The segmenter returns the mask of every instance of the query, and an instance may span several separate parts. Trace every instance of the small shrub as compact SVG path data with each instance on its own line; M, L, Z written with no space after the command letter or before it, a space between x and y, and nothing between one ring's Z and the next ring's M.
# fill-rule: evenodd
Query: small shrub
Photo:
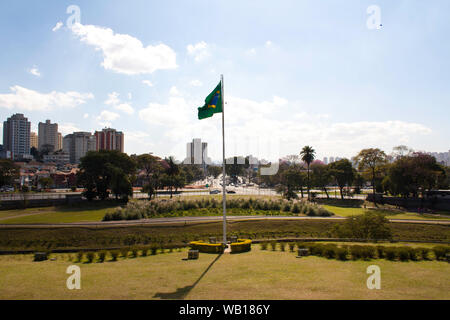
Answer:
M397 249L392 247L386 247L384 253L385 251L385 258L388 260L392 261L396 260L397 256Z
M105 260L106 258L106 251L100 251L98 255L99 259L99 260L102 264Z
M289 249L290 252L294 252L295 248L295 244L294 242L290 242L288 243Z
M273 241L271 242L270 243L271 249L272 251L276 251L277 243L278 242Z
M340 247L342 248L335 248L335 255L338 260L345 261L347 260L348 250L346 248Z
M152 255L156 255L157 253L157 251L158 247L154 245L152 246L151 246L150 250L150 254Z
M323 252L323 256L329 259L332 259L336 257L336 246L330 245L328 245L324 247Z
M77 253L77 262L82 262L84 255L84 253L80 251L80 252Z
M429 255L430 251L430 249L426 248L418 248L418 253L419 257L423 260L428 260L430 259Z
M86 255L88 263L92 263L94 261L95 257L96 256L94 252L88 252Z
M281 251L283 251L283 253L286 249L286 243L284 242L280 242L279 246L280 246Z
M129 249L128 248L124 248L120 250L122 257L126 259L127 258L128 258Z
M377 253L377 257L380 259L385 258L385 252L386 248L383 246L377 246L376 249Z
M131 249L132 255L133 258L137 258L139 253L139 252L138 248L133 248Z
M292 206L291 211L294 214L299 214L301 212L300 207L298 203L296 203Z
M435 255L436 260L441 260L446 257L446 254L449 253L450 253L449 247L441 246L434 246L433 249L433 251Z
M114 250L110 252L112 260L113 261L117 261L119 254L120 254L118 250Z
M267 242L261 242L260 245L261 250L267 250L268 244Z
M148 251L150 250L146 247L142 247L141 250L141 256L145 257L148 256Z
M405 247L399 247L401 248L397 248L398 256L400 261L408 261L410 258L410 253L409 248Z

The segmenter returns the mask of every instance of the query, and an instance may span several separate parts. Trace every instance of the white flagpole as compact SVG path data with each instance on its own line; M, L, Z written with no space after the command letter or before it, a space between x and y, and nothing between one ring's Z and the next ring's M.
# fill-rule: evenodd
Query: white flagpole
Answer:
M224 123L224 92L223 87L224 89L224 84L223 75L221 75L221 84L222 116L222 127L223 149L223 200L223 242L226 246L227 242L226 227L226 183L225 156L225 144Z

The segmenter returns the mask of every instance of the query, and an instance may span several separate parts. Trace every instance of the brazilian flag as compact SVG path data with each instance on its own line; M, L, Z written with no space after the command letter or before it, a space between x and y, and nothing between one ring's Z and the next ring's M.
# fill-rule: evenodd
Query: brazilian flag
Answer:
M222 89L221 82L219 82L219 83L215 89L209 94L205 100L205 104L203 107L199 107L198 110L198 118L199 120L211 117L216 113L220 113L223 111L222 108Z

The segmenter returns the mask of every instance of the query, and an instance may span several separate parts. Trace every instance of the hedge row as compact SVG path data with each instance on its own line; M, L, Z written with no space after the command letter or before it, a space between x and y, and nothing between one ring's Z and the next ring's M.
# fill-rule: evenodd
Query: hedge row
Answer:
M119 207L108 213L104 216L103 221L129 220L135 220L156 217L179 216L184 211L189 211L199 209L213 209L222 207L221 201L214 198L203 198L194 200L178 199L172 200L160 199L148 201L131 201L124 207ZM293 215L304 214L310 216L329 216L334 215L322 207L315 204L311 204L305 201L271 200L258 199L250 198L246 199L242 198L235 199L228 199L226 204L228 209L240 209L262 211L270 211L285 215Z
M79 251L75 256L75 262L80 262L90 263L97 262L102 263L108 259L109 256L109 261L117 261L120 256L125 259L130 257L134 258L141 257L145 257L151 255L155 255L159 253L172 252L176 249L179 251L181 250L181 246L176 246L162 247L157 244L153 245L144 247L134 247L124 248L116 250L102 250L97 252L93 251ZM69 260L73 260L72 255L69 255Z
M269 245L273 252L278 248L283 252L288 245L291 252L295 252L295 247L308 249L311 255L323 257L331 259L346 260L360 260L383 259L394 261L400 261L438 260L445 260L447 254L450 254L450 246L434 246L432 249L421 247L414 248L405 246L398 247L390 246L354 245L345 245L339 246L335 244L301 243L290 243L271 241L273 242L264 242L260 244L261 250L268 250Z

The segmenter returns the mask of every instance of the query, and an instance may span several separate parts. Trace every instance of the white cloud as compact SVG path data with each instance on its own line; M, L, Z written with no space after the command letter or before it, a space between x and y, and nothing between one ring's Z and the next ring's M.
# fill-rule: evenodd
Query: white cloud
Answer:
M71 123L61 123L63 124L58 124L58 130L63 136L68 134L72 134L74 132L79 132L84 130L79 129L75 124Z
M210 56L210 54L209 47L207 43L203 41L193 45L191 44L190 43L187 47L187 51L190 56L193 56L195 61L199 62L205 59Z
M132 106L130 104L124 103L122 103L114 107L117 110L121 111L130 115L134 114L134 110Z
M32 67L34 68L29 69L29 73L35 76L39 77L41 76L40 72L36 66Z
M118 99L119 95L119 93L115 92L111 92L113 93L108 94L108 98L104 103L107 105L116 105L120 103L120 100Z
M149 133L141 131L127 131L124 136L125 142L125 147L128 149L133 150L133 153L141 154L148 153L152 151L154 147L152 140Z
M0 94L0 107L11 109L18 109L32 111L47 111L58 108L72 108L85 103L90 99L94 98L93 93L81 93L72 91L64 92L66 93L53 91L46 94L42 93L15 85L17 86L10 87L12 93L4 94Z
M144 46L140 40L127 34L122 34L114 33L113 29L90 25L84 25L77 23L72 26L72 31L82 42L95 47L95 49L102 52L103 56L102 66L107 70L111 70L115 72L129 75L144 74L150 74L157 70L173 69L177 68L176 59L176 54L169 46L162 44Z
M197 80L192 80L191 82L190 80L190 85L193 86L197 87L201 87L203 84L201 81Z
M247 55L252 56L256 54L256 49L254 48L252 48L250 49L245 52L246 54Z
M131 100L132 98L132 93L128 93L128 99Z
M142 83L150 87L153 87L153 85L151 81L147 80L142 80Z
M86 112L83 116L84 119L87 119L89 116L88 112L87 114Z
M119 93L115 92L111 92L113 93L108 94L108 99L104 102L106 105L110 105L114 107L115 109L123 112L129 114L129 115L134 114L134 110L132 106L128 103L122 103L119 98Z
M175 96L180 95L180 93L176 87L174 86L173 85L170 89L169 93L171 96Z
M227 156L238 154L252 154L257 157L272 160L287 154L298 153L303 145L313 145L318 154L329 154L344 157L350 157L356 154L361 149L374 146L389 150L400 142L405 143L414 138L430 134L432 130L422 124L395 120L377 121L336 122L326 114L317 114L308 107L277 96L265 101L257 101L249 99L229 96L227 100L226 111L226 144ZM161 126L165 137L163 149L170 147L166 154L173 154L179 159L185 157L185 149L186 137L202 138L208 145L208 155L216 160L221 158L221 115L216 115L206 120L198 121L196 107L202 105L197 101L188 101L182 96L170 96L166 104L151 103L139 112L139 118L148 124ZM278 117L278 115L292 114L287 117Z
M114 112L103 110L97 118L98 123L102 126L109 127L112 125L111 122L117 120L120 116L120 115Z
M273 45L272 41L268 40L267 42L266 40L265 46L268 48L272 47Z
M52 30L54 32L55 32L60 29L63 25L64 24L60 21L58 22L57 22L55 26Z

